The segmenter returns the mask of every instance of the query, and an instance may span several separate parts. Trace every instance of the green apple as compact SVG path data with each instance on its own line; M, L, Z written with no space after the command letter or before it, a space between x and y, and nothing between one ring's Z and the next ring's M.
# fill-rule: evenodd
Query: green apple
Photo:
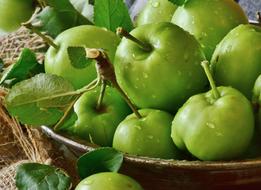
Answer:
M205 53L208 60L210 60L216 46L223 38L229 31L240 24L248 24L248 19L239 4L232 0L188 0L185 4L177 9L173 16L172 21L175 25L176 24L192 34L193 34L200 43L203 48Z
M87 92L81 96L79 100L75 103L74 108L75 113L76 113L78 118L74 125L68 129L67 133L68 132L77 136L85 140L91 141L98 145L105 146L111 146L114 133L116 129L119 124L131 111L128 106L115 89L111 88L112 87L107 87L103 101L101 106L98 110L97 105L99 94L99 90L95 90Z
M102 172L104 173L100 173L92 175L82 180L77 186L75 190L143 190L143 188L133 179L129 177L118 173L108 172Z
M164 22L160 23L156 23L140 26L133 30L130 34L148 45L150 49L146 50L136 43L128 39L123 39L118 47L114 60L116 74L119 84L128 95L135 105L141 108L152 108L174 112L192 95L204 90L207 80L203 70L200 65L201 61L205 60L205 56L199 44L193 36L179 27L171 23Z
M72 83L76 89L80 88L84 86L96 78L96 71L94 63L85 65L73 65L70 60L67 52L68 47L78 47L95 48L99 48L104 49L107 53L111 61L113 62L116 49L121 39L114 33L105 29L99 27L88 25L82 25L67 30L58 35L54 42L59 46L58 50L51 46L47 51L45 59L45 69L46 73L55 74L63 77Z
M251 104L245 96L236 89L229 87L216 87L207 64L204 61L203 65L210 82L212 89L208 92L192 96L179 110L177 114L176 114L172 123L172 131L171 135L176 146L182 150L186 151L186 150L199 159L208 161L215 160L227 160L236 158L242 155L247 149L252 139L254 131L254 116Z
M149 0L144 8L138 16L137 19L136 23L137 25L138 26L146 24L161 22L170 22L175 11L177 7L172 3L167 0Z
M231 86L241 91L250 101L252 97L252 90L256 79L261 73L261 28L257 26L249 25L240 25L234 29L220 42L215 51L212 58L211 62L211 66L214 76L217 85Z
M33 13L34 9L33 0L0 0L0 31L5 32L11 32L16 30L20 27L22 22L27 22L25 21L29 20Z
M113 148L126 153L134 155L150 157L159 158L164 158L168 159L173 158L179 158L179 153L172 140L170 136L171 130L171 123L173 119L173 116L166 112L158 110L148 109L139 110L140 115L141 113L142 118L138 118L135 114L131 114L122 121L116 129L113 141Z
M256 81L254 86L252 102L253 102L255 108L256 108L255 112L256 110L256 122L258 129L259 127L259 131L261 134L261 107L260 109L261 103L261 74L260 74Z

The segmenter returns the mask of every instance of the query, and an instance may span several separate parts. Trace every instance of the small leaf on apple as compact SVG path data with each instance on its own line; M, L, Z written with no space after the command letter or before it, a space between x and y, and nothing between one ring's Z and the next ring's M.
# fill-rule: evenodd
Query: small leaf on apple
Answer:
M118 27L123 27L125 30L130 31L133 29L133 24L130 17L127 6L126 5L123 0L95 0L94 11L94 21L96 26L104 27L111 31L115 32Z
M37 75L30 79L22 81L13 86L10 90L5 99L5 104L10 114L18 119L22 123L36 126L45 125L53 125L58 122L63 115L63 110L74 100L74 96L65 96L63 95L69 92L73 92L74 90L73 86L66 80L61 77L55 75L47 74L41 74Z
M71 178L62 170L58 168L52 167L52 166L35 163L24 163L26 164L21 164L18 168L16 174L16 187L20 190L26 190L30 189L39 190L69 190L72 186L71 182Z
M84 47L68 47L67 49L70 61L71 61L71 63L74 67L79 69L84 68L90 65L95 62L91 59L88 59L86 56L86 52Z
M120 152L114 149L109 147L104 147L106 148L100 148L85 154L78 159L77 164L78 172L81 178L83 179L93 174L101 172L117 172L120 168L122 164L123 160L123 154Z
M13 79L12 84L13 85L18 82L24 80L33 76L36 74L42 73L44 72L44 68L43 65L39 64L37 60L34 51L33 53L30 49L24 48L17 62L8 67L4 72L2 77L0 81L0 84L4 83L7 80Z

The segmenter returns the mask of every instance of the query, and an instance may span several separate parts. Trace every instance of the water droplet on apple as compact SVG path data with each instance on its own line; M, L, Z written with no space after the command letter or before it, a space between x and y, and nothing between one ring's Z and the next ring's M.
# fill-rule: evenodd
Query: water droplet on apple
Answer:
M207 127L208 127L212 129L215 129L215 124L208 122L206 123Z
M140 127L142 126L137 125L136 125L133 127L139 130L143 129Z
M202 36L207 37L208 36L206 32L202 32Z
M143 73L143 76L146 80L148 78L148 74L147 73Z
M156 99L156 95L153 94L152 97L154 99Z
M160 2L156 1L157 2L153 2L151 3L152 7L157 8L160 6Z
M93 183L93 180L87 179L89 180L84 181L85 186L86 185L89 185Z
M148 139L152 140L154 137L151 135L147 136L148 138Z
M216 135L220 137L224 136L223 135L222 133L218 132L216 132Z

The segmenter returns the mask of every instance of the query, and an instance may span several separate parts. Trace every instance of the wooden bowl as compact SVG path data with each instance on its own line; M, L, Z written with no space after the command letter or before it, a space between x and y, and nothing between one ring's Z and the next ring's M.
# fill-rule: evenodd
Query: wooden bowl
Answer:
M124 157L124 162L120 172L130 176L137 180L143 186L145 190L194 190L198 189L202 190L206 189L231 190L235 189L236 190L261 190L261 158L257 159L230 161L212 161L210 162L206 161L166 160L126 155ZM72 150L79 156L84 153L96 149L95 145L88 143L83 143L66 137L56 133L48 127L42 126L43 132L53 139L64 144Z
M133 156L125 154L124 158L124 162L120 172L134 178L143 186L145 190L201 190L207 189L216 190L234 190L261 190L261 158L257 159L240 160L232 161L210 161L165 160ZM53 139L67 146L78 155L88 152L95 149L95 145L77 140L68 138L62 135L56 133L48 127L42 126L43 132ZM257 21L249 20L250 24L258 25Z

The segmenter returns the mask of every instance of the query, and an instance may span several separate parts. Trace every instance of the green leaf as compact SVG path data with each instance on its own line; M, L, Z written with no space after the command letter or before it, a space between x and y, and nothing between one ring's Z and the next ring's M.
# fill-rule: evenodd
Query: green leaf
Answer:
M0 81L0 85L1 84L7 80L12 79L13 79L12 84L14 84L20 81L24 80L33 76L36 74L43 72L44 72L44 68L43 65L39 64L36 58L36 56L34 52L33 52L29 49L25 48L21 53L21 54L17 62L8 67L4 72L2 77Z
M123 27L125 30L130 31L133 29L133 25L126 5L123 0L95 0L94 11L94 21L96 26L104 27L111 31L115 32L118 27Z
M81 69L86 67L92 64L93 63L95 63L95 61L91 59L88 59L86 56L86 52L84 47L68 47L67 49L69 57L70 60L72 65L76 68Z
M33 125L37 126L42 125L53 125L58 122L63 115L63 109L70 104L73 100L74 96L66 96L58 97L54 98L55 95L60 95L65 93L74 91L73 86L66 80L61 77L55 75L45 74L38 74L32 78L18 83L11 88L5 99L5 102L7 109L11 115L16 117L21 122L25 124Z
M100 148L85 154L78 159L77 163L77 167L79 176L83 179L93 174L101 172L117 172L120 168L122 164L123 160L123 154L120 152L114 149L109 147L104 147L106 148Z
M60 169L52 167L53 166L44 165L36 163L26 163L19 166L16 173L16 185L18 189L19 190L69 190L72 186L70 177L65 172Z
M180 6L186 3L188 0L168 0L171 2L176 5Z
M72 27L81 25L92 24L91 22L77 11L70 2L69 0L47 0L49 6L42 10L36 17L33 21L33 25L41 31L47 32L50 36L55 37L63 31Z

